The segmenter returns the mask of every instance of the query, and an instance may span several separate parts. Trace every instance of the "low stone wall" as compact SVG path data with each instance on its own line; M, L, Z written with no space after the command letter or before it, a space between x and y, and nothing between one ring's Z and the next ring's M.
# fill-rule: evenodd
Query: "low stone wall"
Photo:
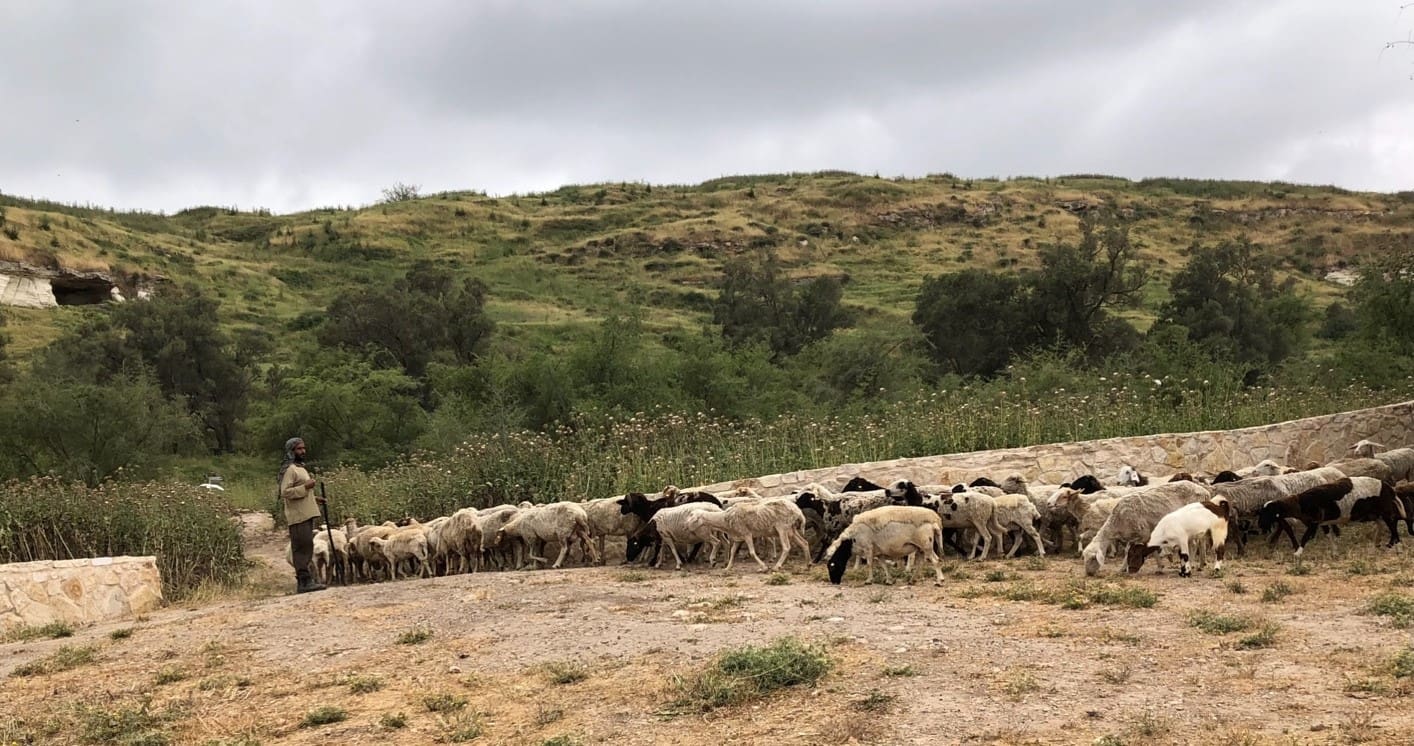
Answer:
M1350 445L1367 438L1392 448L1414 444L1414 401L1236 430L1126 437L852 464L725 482L698 488L719 492L740 485L750 485L767 495L785 494L814 482L837 488L856 475L878 482L906 478L918 484L962 483L983 476L999 480L1016 472L1035 483L1058 484L1091 472L1104 481L1111 481L1122 464L1130 464L1146 476L1163 478L1180 471L1209 473L1246 467L1268 458L1303 469L1309 462L1325 463L1349 456Z
M162 601L161 577L154 557L133 557L122 556L58 561L41 561L0 565L0 629L31 625L44 625L52 622L87 623L127 618L156 608Z

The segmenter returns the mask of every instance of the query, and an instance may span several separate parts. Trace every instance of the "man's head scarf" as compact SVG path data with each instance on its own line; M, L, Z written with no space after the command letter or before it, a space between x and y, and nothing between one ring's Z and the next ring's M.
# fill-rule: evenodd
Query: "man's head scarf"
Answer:
M299 463L303 463L303 459L293 452L296 446L304 443L301 437L292 437L285 442L284 451L284 459L278 471L277 480L278 483L283 483L283 477L287 470L292 464Z

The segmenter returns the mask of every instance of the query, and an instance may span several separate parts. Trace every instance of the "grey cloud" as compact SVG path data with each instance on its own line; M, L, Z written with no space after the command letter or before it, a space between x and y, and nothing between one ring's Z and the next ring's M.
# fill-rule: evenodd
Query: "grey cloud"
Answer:
M370 202L392 181L418 182L427 190L477 188L505 194L601 180L689 183L726 174L840 168L889 176L946 171L977 176L1076 172L1298 180L1386 190L1410 188L1414 50L1379 51L1386 40L1403 37L1414 22L1391 2L1217 2L870 2L866 0L689 3L643 1L326 3L35 2L0 9L8 32L0 56L0 83L10 115L0 121L0 190L116 206L171 210L204 202L292 209Z

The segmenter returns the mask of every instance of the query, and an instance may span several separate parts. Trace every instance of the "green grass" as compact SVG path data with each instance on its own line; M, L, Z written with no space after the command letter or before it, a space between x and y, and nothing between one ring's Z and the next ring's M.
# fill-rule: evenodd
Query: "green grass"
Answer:
M1395 656L1391 663L1391 670L1393 675L1397 678L1407 678L1414 677L1414 647L1407 646Z
M16 667L11 673L11 677L24 677L50 674L68 670L92 663L97 660L97 648L93 646L63 646L47 657Z
M447 693L440 693L423 696L422 703L429 712L445 713L458 711L464 708L468 702L467 698Z
M1296 591L1288 583L1278 580L1263 591L1262 601L1266 603L1279 603L1288 596L1292 595Z
M409 645L415 645L420 644L432 638L434 634L432 629L419 627L401 633L395 640L396 644Z
M1414 625L1414 598L1397 593L1389 592L1377 596L1369 602L1367 609L1368 613L1389 617L1393 625L1398 628L1407 628Z
M341 722L348 718L348 714L344 709L334 706L322 706L308 712L300 722L299 727L306 728Z
M30 641L43 638L54 639L71 637L74 633L74 628L69 624L60 620L43 625L35 626L20 626L10 630L0 637L0 641L9 642Z
M110 707L80 705L78 709L78 730L83 743L100 744L120 744L124 746L165 746L173 741L166 731L167 724L177 716L174 710L159 711L152 709L148 701L144 700L138 703Z
M575 662L552 662L545 665L550 682L560 685L576 683L589 678L589 672L582 664Z
M1189 625L1209 634L1214 634L1218 635L1244 631L1252 628L1255 624L1253 620L1244 616L1219 614L1205 610L1191 612L1188 618Z
M154 678L154 684L158 686L178 682L188 678L188 674L182 669L175 667L166 667L158 671Z
M352 675L346 680L350 693L361 694L374 692L380 690L383 686L383 682L379 677L371 675Z
M905 664L900 666L886 666L882 671L882 675L886 677L913 677L920 674L912 665Z
M1262 622L1254 633L1241 637L1235 645L1240 649L1257 649L1271 647L1275 644L1276 634L1280 628L1275 622Z
M813 685L831 669L831 661L821 649L803 643L787 636L764 647L747 646L720 654L711 666L696 675L674 678L679 697L667 706L664 713L703 712L756 700L782 688Z

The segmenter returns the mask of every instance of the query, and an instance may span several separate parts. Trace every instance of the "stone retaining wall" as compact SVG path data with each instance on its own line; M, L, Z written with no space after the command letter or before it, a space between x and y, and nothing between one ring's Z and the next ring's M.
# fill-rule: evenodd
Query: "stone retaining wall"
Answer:
M36 626L56 622L87 623L127 618L156 608L162 601L161 577L154 556L134 557L121 556L57 561L40 561L0 565L0 631L25 625Z
M1090 472L1110 482L1122 464L1131 464L1146 476L1163 478L1180 471L1212 473L1245 467L1269 458L1301 469L1311 462L1326 463L1348 456L1349 446L1364 438L1392 447L1414 445L1414 401L1237 430L1127 437L852 464L744 479L699 487L711 491L723 491L738 485L751 485L766 495L786 494L813 482L836 488L857 474L877 482L903 478L922 484L967 482L982 475L999 480L1015 472L1036 483L1059 484Z

